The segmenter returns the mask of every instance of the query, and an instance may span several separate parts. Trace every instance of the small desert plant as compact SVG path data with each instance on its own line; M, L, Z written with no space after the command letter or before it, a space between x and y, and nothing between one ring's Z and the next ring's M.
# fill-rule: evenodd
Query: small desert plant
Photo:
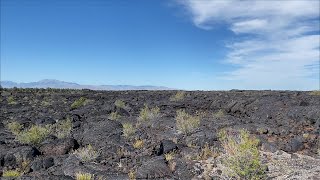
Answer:
M131 169L128 174L129 178L129 180L136 180L136 172L135 171Z
M115 104L116 107L124 109L126 106L124 101L120 100L116 100L114 104Z
M197 159L200 160L205 160L209 158L210 157L216 157L219 155L214 151L213 147L211 147L206 143L202 149L201 147L201 150L199 154L197 155Z
M176 126L178 130L186 134L190 133L190 132L199 127L200 123L200 117L196 116L193 116L185 112L185 110L178 110L176 116L175 121L176 119Z
M11 122L7 124L7 128L15 135L19 134L23 128L23 127L24 126L19 123L15 121L13 122Z
M147 123L148 123L152 120L154 120L160 117L160 109L159 107L155 107L150 109L146 104L142 110L141 108L140 114L138 118L138 124Z
M174 151L172 151L164 154L166 162L167 160L168 162L173 160L175 156L176 152Z
M184 99L185 95L185 91L178 91L176 94L170 97L170 101L180 101Z
M117 112L112 112L111 114L110 112L109 119L113 120L117 120L121 118L121 115Z
M22 131L19 133L18 133L16 137L18 141L22 142L20 143L25 143L29 144L36 145L40 144L41 142L45 140L45 139L50 133L50 128L48 127L44 127L37 125L33 125L32 127L26 130Z
M225 112L221 109L220 110L214 113L213 116L217 118L220 118L225 116Z
M74 101L71 106L71 109L76 109L80 107L85 105L87 101L87 99L83 97L79 98L79 99Z
M133 143L133 147L136 149L141 149L143 147L144 143L144 141L139 139L138 139Z
M11 178L16 178L21 176L23 174L17 170L5 170L3 173L2 177Z
M127 138L128 138L135 134L136 130L136 128L130 123L124 123L123 126L123 135Z
M315 90L311 92L310 91L310 95L320 96L320 90Z
M265 176L265 172L266 168L261 164L259 157L258 143L259 143L258 139L254 138L250 138L249 132L245 130L241 130L237 135L230 135L224 130L219 133L221 143L225 152L226 158L221 162L231 170L229 175L243 179L263 179Z
M88 145L88 146L75 150L73 154L75 154L80 160L84 162L88 162L94 160L99 156L99 152L95 150L94 149L91 145Z
M76 172L75 178L76 176L76 180L94 180L94 175L89 173L84 173L78 172L77 174Z
M14 98L13 96L9 96L7 100L8 102L8 104L13 105L13 104L17 104L17 103Z
M68 118L65 120L60 121L52 126L52 133L59 138L64 138L70 135L70 133L72 129L72 121Z

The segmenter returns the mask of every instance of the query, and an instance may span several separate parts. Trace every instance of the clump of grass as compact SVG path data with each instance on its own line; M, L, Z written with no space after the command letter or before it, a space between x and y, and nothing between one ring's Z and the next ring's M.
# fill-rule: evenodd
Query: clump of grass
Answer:
M309 93L311 95L320 96L320 90L315 90Z
M206 143L202 149L201 147L201 150L199 154L197 155L197 159L200 160L205 160L209 158L210 157L216 157L219 155L214 151L213 147L211 147Z
M176 126L178 130L186 134L187 134L191 132L195 129L199 127L200 123L200 117L196 116L193 116L185 112L185 110L178 110L175 118L176 122Z
M225 116L225 112L221 109L212 115L215 116L213 117L220 118Z
M8 104L10 105L17 104L17 103L14 98L13 96L9 96L7 100Z
M136 128L130 123L124 123L123 126L123 135L127 138L129 138L135 134L136 130Z
M136 180L136 172L135 171L131 169L128 174L129 178L129 180Z
M124 109L126 106L124 101L120 100L116 100L114 104L115 104L116 107Z
M150 123L151 120L154 120L160 117L160 109L159 107L155 107L150 109L146 104L141 110L138 118L138 124L143 124L147 123L146 124Z
M180 101L184 99L186 93L184 92L186 91L178 91L176 94L170 97L170 101Z
M50 129L48 125L48 127L44 127L37 125L33 125L32 127L26 130L22 131L16 135L17 140L21 142L21 143L25 143L35 145L37 145L44 141L46 137L50 134Z
M99 156L99 152L95 150L94 149L90 144L85 147L80 148L76 150L75 150L73 154L75 154L77 158L78 158L82 161L85 162L89 162L94 160Z
M3 172L2 177L11 178L16 178L21 176L23 174L17 170L6 170L4 171Z
M168 162L173 160L175 156L176 152L174 151L172 151L164 154L166 162L167 160Z
M13 122L11 122L7 124L7 128L15 135L19 134L23 128L23 127L24 126L19 123L15 121Z
M76 109L80 107L85 105L87 103L87 99L84 97L83 97L79 98L79 99L74 101L71 106L71 109Z
M84 173L78 172L77 174L76 172L75 178L76 176L76 180L94 180L94 175L89 173Z
M59 138L59 139L67 137L70 135L72 128L73 124L72 126L72 122L68 117L67 119L60 121L52 126L52 134L53 134Z
M143 147L144 143L144 141L139 139L135 140L135 142L133 143L133 147L136 149L141 149Z
M110 112L109 119L113 120L117 120L121 118L121 115L117 112L112 112L111 114Z
M254 138L250 138L249 132L245 130L241 130L240 132L235 135L230 135L225 131L221 131L219 134L221 142L225 152L226 157L222 163L231 170L229 175L242 179L265 179L266 168L261 163L259 156L258 143L259 143L258 139Z

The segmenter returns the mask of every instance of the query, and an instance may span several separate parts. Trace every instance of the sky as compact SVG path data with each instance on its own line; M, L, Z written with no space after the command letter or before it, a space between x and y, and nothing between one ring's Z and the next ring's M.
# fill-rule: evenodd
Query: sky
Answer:
M127 0L17 0L1 0L1 80L9 80L17 82L32 82L44 79L54 79L82 84L99 85L150 85L192 90L267 89L280 90L309 90L320 89L320 29L319 0L256 0L139 0L135 1Z

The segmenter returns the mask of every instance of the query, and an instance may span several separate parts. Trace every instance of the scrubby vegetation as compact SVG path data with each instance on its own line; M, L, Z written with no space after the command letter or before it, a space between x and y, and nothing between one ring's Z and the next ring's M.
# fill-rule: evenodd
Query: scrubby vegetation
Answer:
M176 116L175 118L176 122L176 126L178 130L186 134L190 133L191 132L195 129L199 127L200 123L200 117L196 116L193 116L185 112L185 110L179 110L176 112Z
M62 120L51 126L51 133L59 138L64 138L69 136L71 132L72 128L72 121L68 118L64 120Z
M21 132L16 135L17 140L23 143L29 144L36 145L40 144L50 133L50 128L37 125L33 125L32 127L26 130L21 131Z
M135 140L135 142L133 143L133 147L136 149L141 149L143 147L144 143L144 141L139 139Z
M17 170L5 170L4 172L3 170L3 174L2 177L9 178L16 178L21 176L22 175L21 172L20 172Z
M176 94L170 97L170 101L180 101L184 99L185 97L186 92L184 91L178 91Z
M7 124L7 128L15 135L19 134L23 128L23 127L24 126L19 123L15 121L13 122L11 122Z
M216 118L220 118L225 116L225 112L221 109L220 110L214 113L213 116Z
M76 180L94 180L94 175L89 173L84 173L78 172L77 174L76 172L75 178L76 176Z
M140 113L138 119L138 125L149 125L150 123L150 121L155 120L160 117L160 109L159 107L155 107L150 109L146 104L143 109L140 110Z
M135 134L136 130L136 128L130 123L124 123L123 126L123 134L126 138L130 138L131 136Z
M114 104L115 104L116 107L120 108L125 109L126 105L124 101L120 100L116 100Z
M71 108L72 109L76 109L82 106L86 105L86 104L88 100L84 97L82 97L72 103Z
M112 112L111 114L110 112L109 119L113 120L117 120L121 118L121 115L117 112Z
M227 132L224 130L220 132L220 140L224 149L225 157L227 157L223 160L223 164L230 169L229 176L244 179L249 179L253 180L264 179L265 175L266 167L263 166L260 160L258 146L259 141L255 138L251 137L248 131L244 130L240 130L240 132L233 134Z
M87 145L86 147L83 147L79 149L75 150L73 154L75 154L81 161L85 162L89 162L94 160L99 156L99 152L94 149L91 145Z

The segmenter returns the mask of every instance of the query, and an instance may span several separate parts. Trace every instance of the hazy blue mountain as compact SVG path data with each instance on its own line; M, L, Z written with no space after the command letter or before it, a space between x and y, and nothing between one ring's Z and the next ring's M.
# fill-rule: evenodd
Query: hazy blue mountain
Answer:
M170 90L170 88L161 86L147 86L149 85L143 86L122 85L83 85L75 83L70 82L66 82L52 79L45 79L37 82L23 83L18 83L10 81L1 81L1 86L4 88L11 88L15 87L22 88L51 88L72 89L82 89L101 90Z

